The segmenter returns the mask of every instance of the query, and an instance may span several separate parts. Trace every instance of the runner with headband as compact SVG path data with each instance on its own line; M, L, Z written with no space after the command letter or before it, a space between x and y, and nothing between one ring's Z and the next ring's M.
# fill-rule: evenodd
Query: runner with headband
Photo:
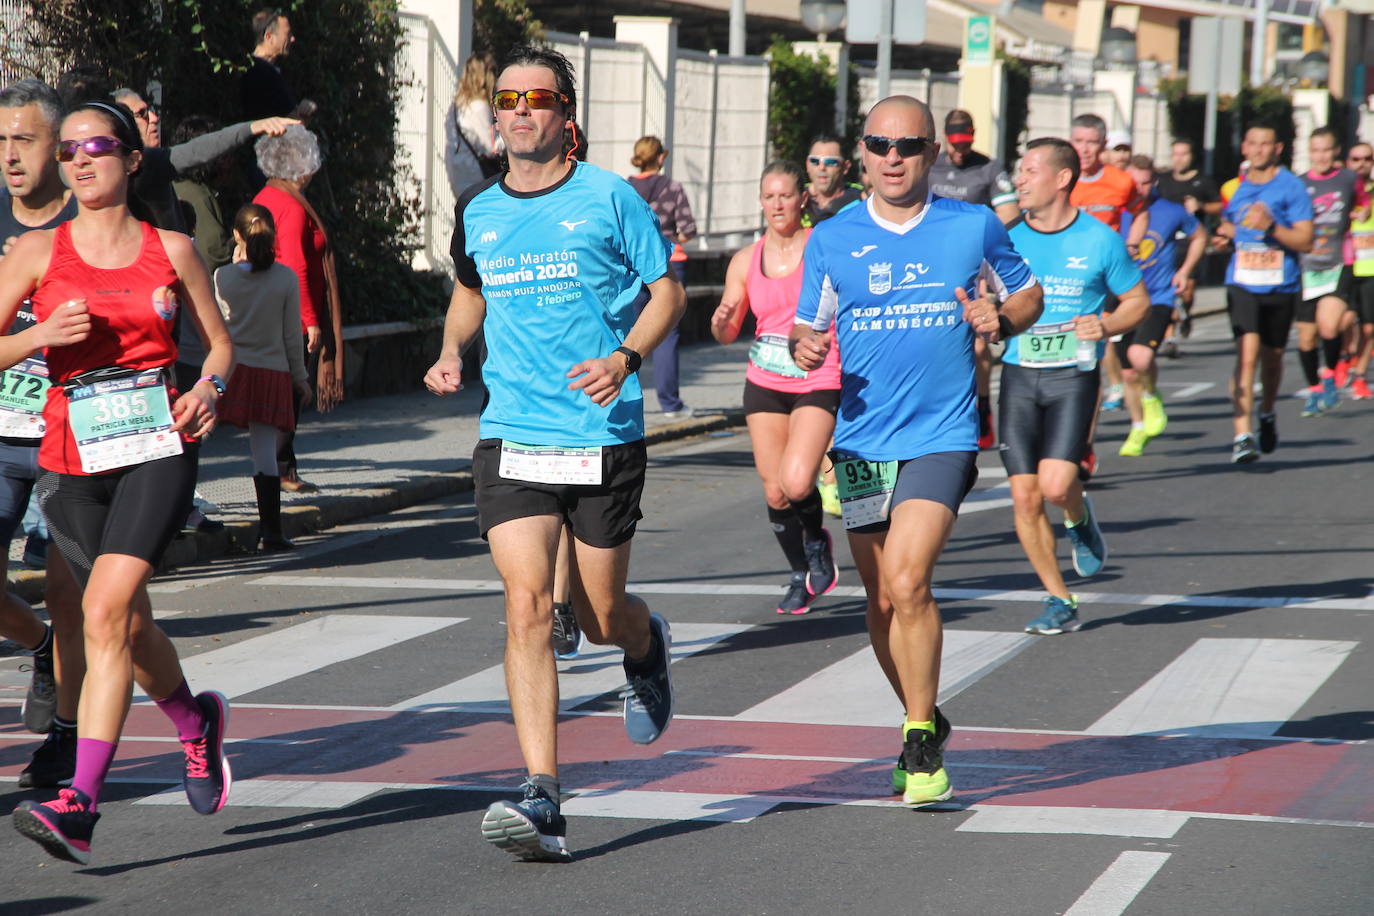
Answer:
M817 474L833 433L840 396L839 352L832 348L822 366L812 372L801 369L791 359L788 343L801 290L803 250L812 230L802 228L801 217L807 197L801 171L791 162L776 161L765 168L760 184L760 199L767 227L763 238L739 251L730 261L722 301L712 317L711 330L718 343L729 344L736 340L747 312L755 316L755 338L750 350L743 401L757 471L763 483L769 521L792 571L778 614L806 614L815 598L832 590L838 581L830 534L824 528L821 500L816 488Z
M78 202L77 217L53 230L25 233L0 265L0 319L7 325L25 297L32 296L37 325L0 340L0 366L13 366L38 348L46 348L51 386L47 391L37 493L57 545L82 584L87 671L78 716L76 771L71 786L50 803L22 802L14 813L15 827L54 856L83 864L89 861L99 798L124 724L134 681L173 722L185 752L184 786L194 811L210 815L224 807L231 784L230 766L221 753L229 706L218 692L190 693L173 645L153 621L146 585L187 511L194 483L198 441L215 428L215 404L233 364L232 347L212 294L206 271L188 236L142 223L129 208L128 184L141 163L141 141L132 117L124 108L98 101L78 105L62 122L58 152L64 179ZM208 345L203 377L187 393L176 392L168 375L177 353L172 330L182 301Z

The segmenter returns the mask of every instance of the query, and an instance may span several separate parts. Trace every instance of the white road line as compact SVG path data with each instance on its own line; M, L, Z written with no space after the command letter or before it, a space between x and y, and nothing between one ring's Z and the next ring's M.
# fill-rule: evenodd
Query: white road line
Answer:
M1014 504L1010 494L1010 483L1002 483L993 486L970 492L960 506L960 515L1009 507Z
M1297 712L1355 648L1357 642L1292 639L1207 639L1199 640L1085 731L1089 735L1117 735L1166 733L1247 738L1272 735Z
M509 705L503 665L497 664L472 675L396 704L389 708L396 710L450 711L456 708L469 711L507 711ZM620 649L588 646L577 659L559 663L560 709L567 710L621 687L626 681L622 665L623 654ZM726 624L674 623L672 627L672 658L674 662L708 649L731 636L751 629L750 625Z
M1127 850L1121 853L1112 864L1078 899L1070 909L1066 911L1065 916L1118 916L1125 911L1170 857L1170 853Z
M1059 834L1137 837L1166 839L1174 836L1188 821L1190 814L1165 810L1120 809L983 804L975 806L973 815L955 829L966 832L1017 834Z
M615 818L746 823L766 813L778 803L774 798L762 796L628 790L582 792L568 799L560 807L565 815Z
M735 716L738 720L811 724L889 726L901 720L902 711L870 648L865 647ZM944 703L1031 644L1035 638L1022 633L957 630L945 629L938 703Z
M181 662L187 681L197 689L215 689L231 698L251 692L463 622L467 618L329 614L218 649L183 658Z
M1374 611L1374 596L1355 598L1323 598L1268 596L1197 595L1158 593L1118 594L1086 591L1078 593L1081 603L1154 607L1170 605L1228 608L1286 608ZM430 591L501 591L500 580L425 578L357 577L318 575L267 574L248 581L252 585L322 588L392 589ZM721 584L671 582L631 582L626 586L630 591L644 594L743 596L772 596L782 593L783 585ZM948 588L934 588L935 598L946 600L992 600L1038 604L1045 597L1042 591ZM838 587L828 594L837 597L864 597L863 588L857 587Z
M336 809L354 804L371 795L389 788L388 783L328 781L302 781L250 779L234 782L227 807L258 807ZM187 806L188 802L183 788L179 786L136 800L135 805L161 806Z
M1174 401L1187 399L1195 396L1214 387L1217 383L1213 382L1181 383L1177 382L1159 382L1157 387L1174 388L1179 389L1169 394L1165 401Z

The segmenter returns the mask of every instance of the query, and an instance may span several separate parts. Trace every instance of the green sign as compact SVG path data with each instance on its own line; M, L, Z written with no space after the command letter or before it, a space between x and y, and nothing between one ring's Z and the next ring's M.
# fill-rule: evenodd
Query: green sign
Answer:
M974 16L966 19L966 29L963 62L967 64L990 64L993 60L993 16Z

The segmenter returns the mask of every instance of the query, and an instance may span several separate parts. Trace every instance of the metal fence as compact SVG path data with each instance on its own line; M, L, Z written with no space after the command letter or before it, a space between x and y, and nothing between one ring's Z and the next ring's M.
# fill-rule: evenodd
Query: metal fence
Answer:
M958 107L960 79L958 73L937 73L927 70L917 71L895 70L891 72L889 95L904 94L924 101L929 105L937 128L942 125L948 112ZM877 77L873 67L858 67L859 113L866 113L878 100Z

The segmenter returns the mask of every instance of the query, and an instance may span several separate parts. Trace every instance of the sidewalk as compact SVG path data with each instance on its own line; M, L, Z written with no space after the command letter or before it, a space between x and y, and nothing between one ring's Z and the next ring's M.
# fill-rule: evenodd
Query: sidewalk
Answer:
M297 432L296 448L303 477L321 488L315 494L283 494L283 526L289 538L472 489L469 456L478 437L477 416L483 392L472 387L444 400L425 391L349 401L327 415L308 409ZM247 432L224 426L202 448L198 491L220 509L212 516L226 523L225 530L179 537L168 549L163 567L176 567L254 548L257 519ZM652 360L647 360L640 374L645 391L646 431L650 445L743 424L741 400L749 342L742 340L726 348L712 343L683 347L680 352L681 397L698 413L691 419L673 422L661 416L653 390ZM12 559L10 576L14 592L30 602L42 598L45 573L21 568ZM1194 313L1200 316L1224 310L1224 288L1199 289ZM427 366L416 366L417 382Z

